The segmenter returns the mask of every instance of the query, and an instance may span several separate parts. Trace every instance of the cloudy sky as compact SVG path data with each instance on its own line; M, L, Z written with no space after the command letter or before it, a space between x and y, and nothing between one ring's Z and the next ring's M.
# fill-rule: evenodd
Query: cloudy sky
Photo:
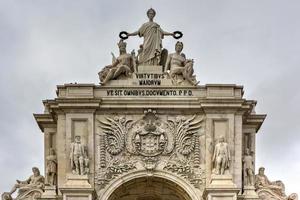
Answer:
M223 1L211 0L207 1L199 0L190 1L174 0L149 1L133 0L120 1L112 0L107 1L41 0L0 0L0 109L1 113L0 118L0 192L9 191L17 179L25 179L31 172L31 166L43 167L43 136L34 120L32 113L43 113L42 100L55 98L56 85L73 82L98 84L97 72L105 65L111 62L110 52L117 52L118 33L123 30L130 32L137 30L140 25L147 20L145 13L150 6L157 10L156 20L165 31L179 30L183 32L184 51L188 58L194 58L196 74L201 84L214 83L232 83L244 85L245 98L258 100L257 113L268 114L267 118L257 136L257 166L265 166L268 177L272 180L281 179L285 183L287 193L296 192L300 193L299 185L300 175L300 93L298 88L300 71L300 0L229 0ZM142 40L138 38L129 38L127 50L136 49ZM173 38L165 38L164 47L173 51L175 42Z

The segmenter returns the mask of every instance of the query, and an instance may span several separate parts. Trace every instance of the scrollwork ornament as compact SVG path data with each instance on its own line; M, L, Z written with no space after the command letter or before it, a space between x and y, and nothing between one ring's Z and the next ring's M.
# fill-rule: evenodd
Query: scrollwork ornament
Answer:
M125 145L125 135L128 129L128 124L133 120L127 120L124 116L122 117L114 117L113 119L109 117L106 117L106 121L98 121L100 122L100 126L107 137L106 138L106 144L107 152L108 152L112 155L116 155L120 153L124 149Z
M195 135L198 134L201 127L201 123L203 120L203 118L196 120L196 114L192 117L187 119L183 116L179 116L174 120L168 120L175 133L177 151L183 155L188 155L193 151L195 147L195 143L196 139Z

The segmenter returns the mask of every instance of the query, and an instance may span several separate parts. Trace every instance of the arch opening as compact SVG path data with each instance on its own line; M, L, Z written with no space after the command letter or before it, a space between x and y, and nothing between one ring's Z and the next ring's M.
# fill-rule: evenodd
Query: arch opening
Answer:
M114 192L109 196L108 200L191 200L191 198L184 189L177 184L169 180L163 178L155 177L139 177L124 183L114 190Z

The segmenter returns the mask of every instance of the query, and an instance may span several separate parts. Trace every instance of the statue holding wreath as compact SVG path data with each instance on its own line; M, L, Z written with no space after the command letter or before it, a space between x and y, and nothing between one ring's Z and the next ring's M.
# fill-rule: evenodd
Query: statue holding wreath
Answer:
M137 35L144 38L144 41L140 48L140 52L138 56L138 63L141 65L159 65L161 64L162 54L166 54L165 56L167 56L167 51L165 51L166 53L162 50L162 40L164 36L172 36L176 39L178 39L182 37L182 33L178 31L173 32L175 33L170 33L163 30L160 26L160 25L153 21L154 16L155 17L156 13L154 9L150 8L147 12L147 15L149 19L149 21L145 23L140 27L138 31L132 33L128 33L124 31L122 31L119 35L122 39L126 39L130 36L135 36Z

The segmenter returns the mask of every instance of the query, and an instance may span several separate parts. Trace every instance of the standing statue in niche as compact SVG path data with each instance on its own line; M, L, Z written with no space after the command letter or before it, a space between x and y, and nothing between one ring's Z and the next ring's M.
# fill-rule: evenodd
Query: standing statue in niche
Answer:
M221 137L215 147L212 161L213 161L214 166L214 170L213 173L217 175L224 175L226 169L229 169L231 160L230 151L228 145L225 141L224 137Z
M159 65L161 61L162 45L162 40L164 36L172 36L176 39L178 39L182 37L182 33L178 31L171 33L164 31L160 26L160 25L153 21L154 18L156 14L156 12L154 9L150 8L147 12L147 14L149 21L145 23L140 27L138 31L131 33L124 32L124 31L120 33L120 37L126 39L130 36L135 36L137 35L144 38L144 40L143 44L140 49L139 59L138 61L140 65ZM126 34L123 37L122 34Z
M120 76L122 75L129 76L131 73L136 72L136 65L135 56L126 52L126 48L127 44L122 39L118 44L120 55L116 59L113 55L113 60L112 64L104 67L98 74L102 85L105 85L109 80L116 79Z
M17 182L11 190L10 192L5 192L7 193L2 194L2 200L12 200L12 196L11 196L18 188L18 195L16 199L34 199L42 194L44 187L44 178L40 173L39 169L37 167L33 167L32 169L33 175L30 176L27 180L23 181L17 180Z
M84 150L84 146L85 145L81 144L81 137L79 136L75 136L75 142L71 143L70 158L72 173L74 174L83 175L84 173L84 156L85 152Z
M244 176L245 186L254 186L254 161L252 155L250 155L250 150L247 148L245 151L245 155L243 159L244 167Z
M198 83L194 74L193 63L195 62L191 59L186 59L185 54L181 53L183 49L183 43L178 41L175 46L175 50L176 52L169 55L167 60L166 63L165 71L170 70L170 75L175 83L179 83L183 80L178 79L177 75L182 75L183 79L188 81L189 83L193 85L197 85Z
M57 158L55 150L52 148L51 147L49 154L46 158L46 164L47 162L46 169L46 185L48 185L52 186L56 185L57 167Z

